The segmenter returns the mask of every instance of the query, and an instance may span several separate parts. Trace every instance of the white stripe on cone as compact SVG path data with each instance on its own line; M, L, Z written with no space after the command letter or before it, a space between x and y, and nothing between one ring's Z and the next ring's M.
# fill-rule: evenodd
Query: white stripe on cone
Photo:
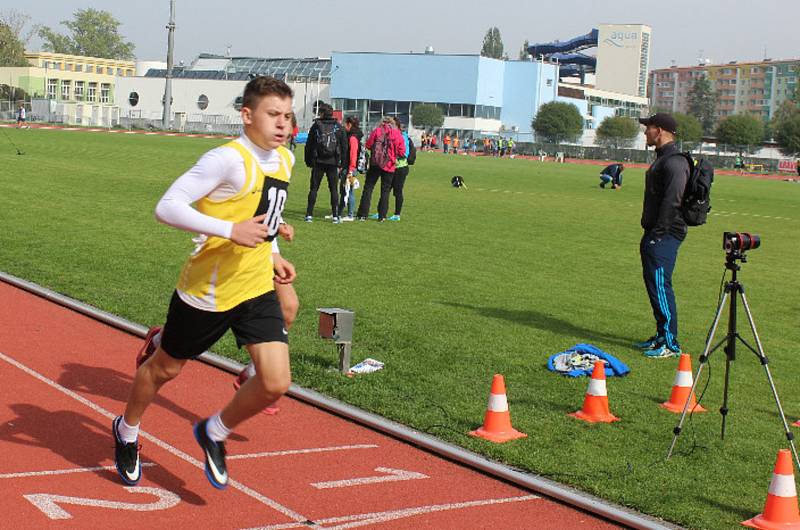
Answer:
M505 394L499 395L490 393L488 405L488 410L494 412L504 412L508 410L507 398Z
M693 384L693 377L691 372L685 371L677 371L673 386L684 387L691 387Z
M588 388L586 394L588 395L601 397L603 396L607 396L606 386L606 382L604 379L600 380L596 379L591 379L589 383Z
M793 498L797 496L796 487L793 475L773 474L773 476L769 488L769 493L775 496L782 497Z

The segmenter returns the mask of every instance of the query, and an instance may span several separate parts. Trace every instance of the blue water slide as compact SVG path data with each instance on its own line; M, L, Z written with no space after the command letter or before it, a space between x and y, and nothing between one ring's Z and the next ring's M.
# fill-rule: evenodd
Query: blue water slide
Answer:
M528 47L528 53L537 59L541 56L547 57L553 54L560 53L569 53L576 52L593 47L597 47L599 31L597 29L593 29L588 33L563 42L557 41L547 43L533 44Z

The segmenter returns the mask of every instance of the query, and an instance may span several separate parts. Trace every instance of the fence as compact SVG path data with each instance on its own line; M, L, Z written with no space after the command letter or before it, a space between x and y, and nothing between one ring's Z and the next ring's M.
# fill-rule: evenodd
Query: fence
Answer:
M550 157L554 157L557 152L561 152L568 158L617 161L639 163L651 163L655 156L654 151L649 151L634 149L597 146L586 146L563 144L522 142L515 145L515 152L522 155L539 156L543 153ZM695 158L705 158L717 169L734 169L737 155L726 151L726 146L720 146L713 149L695 149L691 151ZM747 165L761 166L764 173L774 173L778 171L780 159L745 156L742 161Z

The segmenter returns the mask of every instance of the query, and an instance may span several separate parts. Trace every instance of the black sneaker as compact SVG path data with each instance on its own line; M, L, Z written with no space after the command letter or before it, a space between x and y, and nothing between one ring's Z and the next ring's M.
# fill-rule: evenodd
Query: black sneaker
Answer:
M225 461L226 450L225 452L224 442L215 442L208 437L206 430L206 426L208 418L194 425L193 430L195 438L204 452L205 458L205 473L212 486L218 489L223 489L227 486L228 478Z
M139 456L139 452L138 441L130 443L126 443L120 439L118 432L118 425L122 420L122 416L117 416L112 423L112 430L114 434L115 444L115 463L117 472L124 483L129 486L133 486L137 484L141 478L141 466Z

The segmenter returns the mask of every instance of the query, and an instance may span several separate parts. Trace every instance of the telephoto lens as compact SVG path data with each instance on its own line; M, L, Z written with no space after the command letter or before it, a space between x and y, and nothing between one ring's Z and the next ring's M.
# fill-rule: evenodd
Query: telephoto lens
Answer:
M759 235L752 234L744 232L724 232L723 237L723 248L727 254L737 253L737 254L758 248L761 243L761 239Z

